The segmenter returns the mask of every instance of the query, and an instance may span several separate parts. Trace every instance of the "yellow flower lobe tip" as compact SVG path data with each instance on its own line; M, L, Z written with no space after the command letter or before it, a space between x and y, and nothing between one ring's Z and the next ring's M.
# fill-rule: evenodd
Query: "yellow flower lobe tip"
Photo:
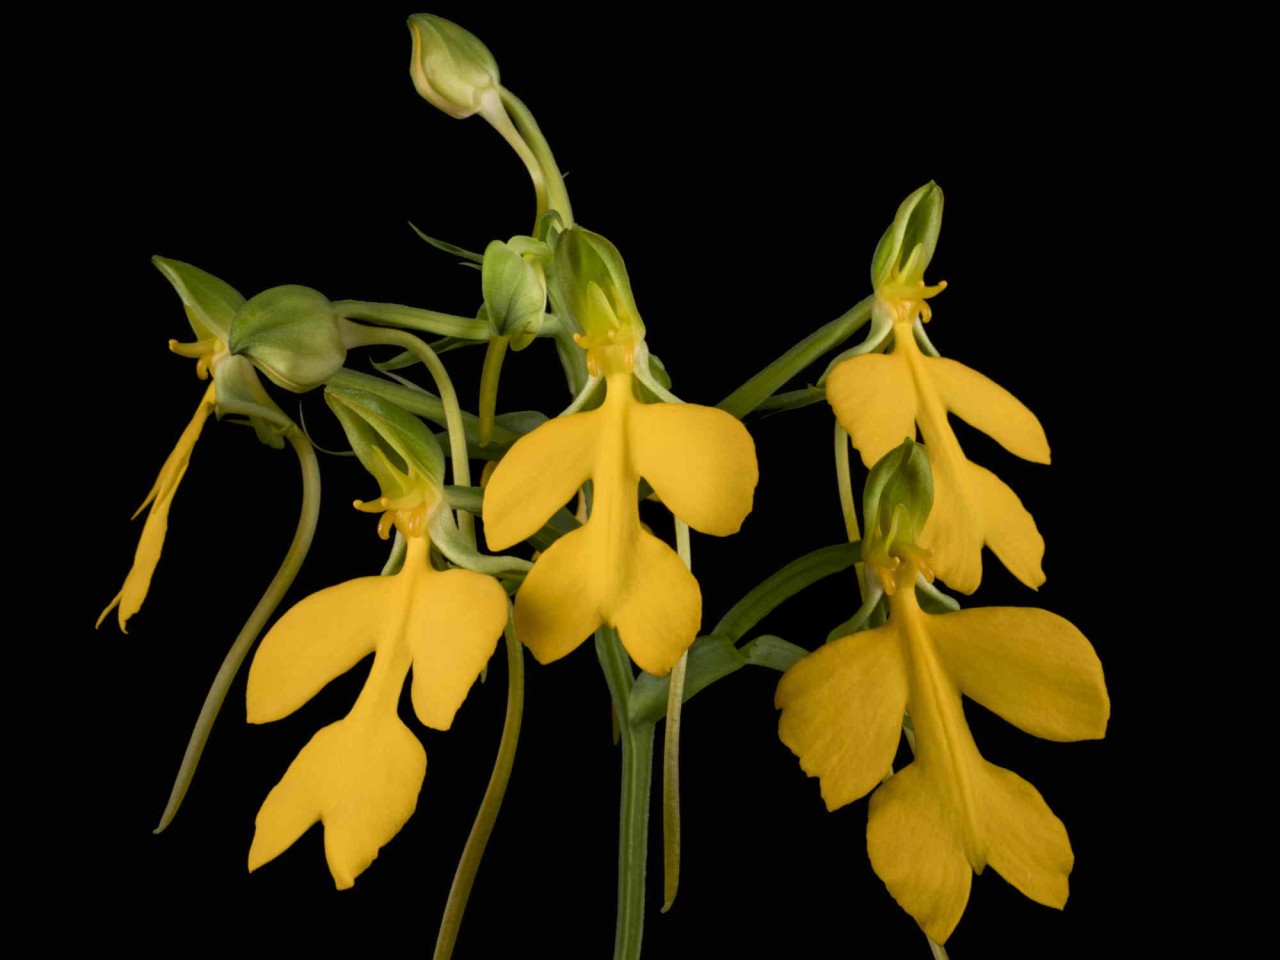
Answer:
M907 699L907 681L895 630L885 626L834 640L793 665L781 678L775 696L775 706L782 711L779 720L779 737L796 754L806 774L820 779L821 795L830 811L863 797L878 785L891 766L899 743L902 719Z
M588 477L592 468L602 421L598 410L549 420L521 438L513 445L494 470L484 491L482 516L486 543L491 550L504 550L534 534L555 511L569 502Z
M207 389L196 411L167 457L149 494L134 514L133 519L149 507L131 567L120 591L99 617L98 625L113 608L117 609L120 629L127 634L126 623L143 605L161 555L168 524L168 516L173 499L188 467L192 451L208 418L215 409L215 388L212 383Z
M648 481L671 512L697 531L722 537L736 533L751 510L759 475L754 443L747 429L735 418L722 410L694 404L636 404L629 419L630 445L637 472Z
M508 618L507 594L494 578L465 570L429 572L414 592L410 619L406 629L413 661L411 695L416 715L425 726L440 730L449 729L459 708L496 648Z
M247 863L251 872L283 853L317 821L323 823L326 859L338 890L349 888L413 814L426 770L426 755L420 743L394 713L361 712L359 703L349 716L320 730L296 757L279 783L271 790L258 813Z

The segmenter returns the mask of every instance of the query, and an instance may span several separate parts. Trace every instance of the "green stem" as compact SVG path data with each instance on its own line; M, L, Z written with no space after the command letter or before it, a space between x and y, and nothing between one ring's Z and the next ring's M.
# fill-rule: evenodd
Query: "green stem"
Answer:
M302 503L298 523L285 557L269 585L243 626L223 661L207 694L189 741L162 817L154 832L158 834L169 825L178 811L191 783L209 735L230 687L250 649L294 580L311 545L318 519L320 500L320 472L314 449L302 431L293 426L286 434L298 457L302 476Z
M620 730L622 757L619 839L618 899L614 960L639 960L644 926L644 904L648 825L655 728L653 723L634 723L629 719L628 702L634 679L627 653L621 646L616 631L611 628L602 628L595 633L597 654L606 677Z
M504 727L490 780L457 868L443 916L432 960L450 960L478 869L501 807L514 763L522 718L524 687L523 649L515 636L514 625L509 618L504 634L507 652L508 674L508 693Z
M681 834L679 758L681 719L688 655L687 649L670 672L664 738L663 769L664 902L661 912L666 913L672 906L678 890L680 868ZM677 517L675 523L677 552L687 569L691 569L691 556L689 526Z
M861 537L854 499L850 461L850 437L837 420L834 429L835 461L839 494L847 537L850 542L860 541ZM863 579L863 564L858 562L855 566L855 575L861 599L865 602L866 594Z
M718 404L720 408L740 419L756 408L788 381L823 355L845 341L870 319L874 296L864 299L840 317L818 329L763 369Z
M487 446L492 438L499 382L503 361L510 339L505 336L498 336L490 339L486 351L481 375L478 410L479 422L479 441L482 446Z
M429 345L411 333L393 328L372 328L351 324L346 332L348 346L394 345L410 351L425 365L435 382L444 410L450 445L454 485L470 487L470 473L465 430L456 391L448 374L439 358ZM457 514L457 525L467 542L474 548L476 541L473 515L460 510Z
M850 440L848 434L837 421L834 429L835 461L840 501L848 540L852 542L861 540L853 493L849 451Z
M549 209L559 212L566 228L574 224L571 206L563 178L546 139L527 106L509 90L501 88L502 103L524 141L533 152L544 177Z
M334 302L333 306L339 316L384 326L391 326L410 329L469 340L486 341L494 332L486 321L395 304L349 300Z
M514 150L527 169L535 190L537 217L541 216L548 208L548 200L546 178L539 161L521 133L514 124L503 102L490 100L487 96L478 111Z

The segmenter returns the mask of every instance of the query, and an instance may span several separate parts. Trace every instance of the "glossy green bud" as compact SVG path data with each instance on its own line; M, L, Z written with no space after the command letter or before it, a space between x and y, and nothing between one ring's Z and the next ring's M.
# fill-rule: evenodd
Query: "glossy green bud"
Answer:
M243 304L231 325L228 347L231 353L246 356L274 383L293 392L305 392L322 385L344 365L346 352L341 329L341 319L334 305L317 290L297 285L285 285L264 291Z
M466 118L480 111L486 100L499 96L499 71L493 56L480 40L468 31L445 19L427 14L413 14L407 21L413 40L410 71L415 87L421 96L437 108L454 118Z
M492 241L485 250L482 268L482 288L487 315L499 335L509 337L512 350L520 351L534 340L543 324L546 304L546 282L535 253L522 256L521 247L528 249L537 242L527 238L514 238L512 244ZM516 240L530 241L517 247Z
M245 299L240 293L220 279L188 263L153 255L152 263L164 274L180 297L191 326L198 340L215 338L226 342L232 321Z
M941 225L943 205L943 193L936 183L930 181L907 197L900 206L893 222L880 240L873 257L871 275L873 287L878 291L890 283L918 284L923 282L923 275L935 252Z
M423 421L394 404L368 392L331 384L325 387L325 400L342 424L353 450L364 466L378 481L384 497L396 500L426 485L437 491L443 487L444 461L440 444Z

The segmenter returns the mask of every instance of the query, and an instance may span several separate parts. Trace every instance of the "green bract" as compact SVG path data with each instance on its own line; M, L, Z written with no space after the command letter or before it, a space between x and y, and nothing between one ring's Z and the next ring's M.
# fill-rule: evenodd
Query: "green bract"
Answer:
M342 368L346 355L338 312L330 301L316 290L300 285L285 285L264 291L243 304L231 325L228 346L232 353L246 356L274 383L293 392L306 392L321 385Z

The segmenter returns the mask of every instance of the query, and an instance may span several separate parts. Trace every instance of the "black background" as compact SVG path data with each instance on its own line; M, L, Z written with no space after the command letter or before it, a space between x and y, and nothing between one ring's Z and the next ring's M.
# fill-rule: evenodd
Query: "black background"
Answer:
M185 806L164 836L151 835L209 680L286 547L298 504L296 464L232 425L208 425L174 505L163 560L129 635L90 626L127 571L141 523L126 523L204 390L165 341L190 337L177 297L147 260L154 253L195 263L250 295L281 282L313 285L333 298L387 300L469 315L479 301L478 277L416 239L405 221L472 249L531 229L534 201L522 165L483 120L452 121L419 99L408 78L407 9L367 5L346 14L173 12L80 22L66 62L59 265L50 293L84 337L74 389L83 406L77 461L93 469L62 475L78 506L74 585L57 607L65 671L50 686L74 732L37 740L53 786L38 816L56 818L55 845L32 880L36 897L72 903L85 921L50 933L55 940L127 943L147 953L178 936L255 951L277 945L427 952L501 729L506 673L499 657L447 733L421 730L429 767L416 815L349 892L333 891L317 828L254 876L244 869L257 806L313 731L345 713L359 688L361 667L293 717L262 728L243 723L243 680L234 687ZM946 190L946 223L929 278L948 280L929 330L938 349L1006 386L1041 417L1054 452L1051 468L1025 464L961 423L955 427L968 454L1010 482L1046 537L1046 585L1032 595L987 554L978 604L1039 605L1070 618L1092 639L1107 671L1114 719L1103 743L1041 742L966 704L983 755L1029 779L1068 826L1077 860L1064 913L1030 903L992 872L975 879L969 909L949 945L952 957L1078 956L1085 947L1137 944L1151 922L1129 897L1157 872L1145 853L1150 676L1139 664L1152 643L1128 599L1139 589L1116 517L1135 515L1142 471L1116 471L1142 410L1158 398L1133 360L1138 321L1118 253L1128 238L1124 204L1157 163L1135 144L1161 121L1149 78L1105 42L1077 37L1048 54L1028 27L1022 45L941 51L935 33L788 10L787 16L698 18L678 10L545 14L435 5L488 43L508 85L532 108L565 171L578 222L610 237L625 255L650 342L686 400L713 404L781 351L867 294L870 253L903 196L932 177ZM659 917L661 866L656 805L645 956L770 955L928 956L922 936L869 868L863 800L831 815L776 734L775 673L748 668L696 698L683 714L684 872L676 907ZM459 958L537 951L570 958L606 956L612 942L618 773L606 691L589 645L548 668L530 659L521 752L456 951ZM708 627L748 588L789 559L842 538L825 405L752 423L762 468L755 509L739 537L694 537L693 555ZM286 602L381 566L372 520L348 506L375 491L351 460L324 458L325 505L314 549ZM835 577L782 607L760 627L811 649L857 605L851 578ZM508 360L498 409L560 409L567 400L550 343L540 342ZM338 447L341 435L316 397L300 400L317 442ZM453 354L464 405L474 407L480 352Z

